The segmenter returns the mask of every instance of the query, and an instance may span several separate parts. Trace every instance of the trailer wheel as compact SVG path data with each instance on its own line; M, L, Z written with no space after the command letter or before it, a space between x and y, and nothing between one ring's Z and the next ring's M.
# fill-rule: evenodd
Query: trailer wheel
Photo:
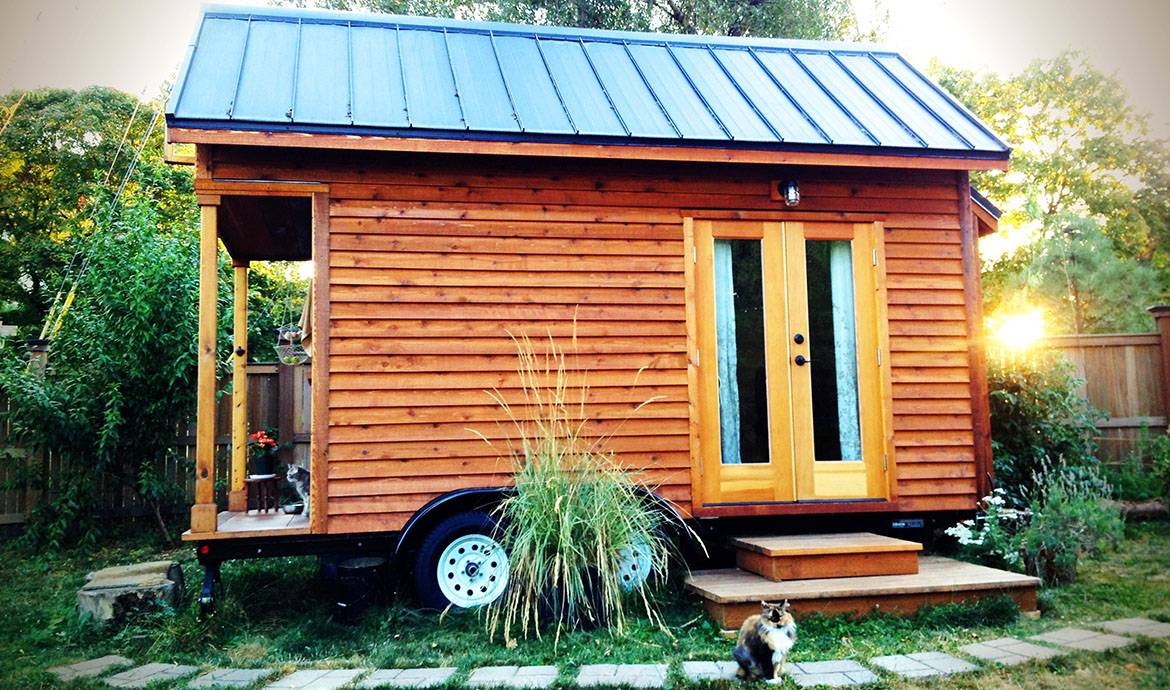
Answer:
M417 553L414 571L415 595L425 608L442 609L450 605L460 608L475 608L490 604L502 595L508 584L510 566L508 557L500 543L495 539L496 521L489 514L477 511L456 514L443 520L433 528L423 541Z

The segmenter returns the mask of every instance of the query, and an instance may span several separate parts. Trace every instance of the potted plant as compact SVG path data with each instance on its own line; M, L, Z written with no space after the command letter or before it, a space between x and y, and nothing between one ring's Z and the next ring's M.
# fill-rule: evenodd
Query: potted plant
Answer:
M250 477L274 475L278 452L278 445L275 439L270 436L267 431L263 430L249 435L248 445L251 449L251 460Z

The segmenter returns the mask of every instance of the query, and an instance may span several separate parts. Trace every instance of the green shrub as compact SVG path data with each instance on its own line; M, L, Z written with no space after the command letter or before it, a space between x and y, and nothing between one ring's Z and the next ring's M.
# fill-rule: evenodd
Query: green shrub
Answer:
M1051 467L1044 463L1032 479L1033 490L1027 509L1009 507L1003 497L1006 492L999 488L983 501L983 514L947 529L946 533L957 538L960 546L960 556L997 567L1009 567L1038 577L1050 586L1075 582L1080 557L1094 554L1117 543L1124 534L1124 524L1119 508L1107 502L1112 490L1095 467L1062 465Z
M1170 435L1164 434L1151 435L1148 428L1142 428L1136 448L1119 463L1102 467L1103 474L1113 488L1113 495L1117 500L1128 501L1170 500Z
M509 644L517 636L541 635L542 625L554 624L558 641L563 630L600 625L615 634L624 634L628 606L634 598L652 621L661 621L644 585L626 591L620 583L619 564L632 550L640 553L655 579L665 579L671 546L665 531L668 516L653 507L649 495L604 447L605 439L587 438L586 387L571 385L563 354L549 338L547 354L538 355L533 344L526 337L518 342L520 379L523 389L524 403L514 406L497 391L491 393L513 424L520 451L513 454L516 492L499 506L500 538L510 558L510 584L504 595L489 607L487 618L490 635L500 632ZM634 409L634 413L654 400L650 399Z
M1062 584L1075 582L1078 563L1082 556L1095 555L1104 547L1114 547L1124 535L1124 524L1119 508L1105 501L1111 496L1111 488L1095 468L1066 466L1042 470L1034 480L1038 490L1030 507L1032 517L1020 536L1019 547L1028 573L1041 578L1047 584Z
M1104 416L1089 406L1076 390L1083 382L1074 376L1072 365L1055 353L1039 353L1025 361L989 361L989 397L994 469L996 485L1005 489L1004 497L1013 505L1021 508L1027 505L1035 488L1034 477L1057 458L1063 466L1085 466L1098 464L1095 455L1097 448L1095 423Z
M1143 443L1140 447L1144 461L1149 463L1150 471L1160 498L1170 504L1170 434L1164 434L1143 439Z

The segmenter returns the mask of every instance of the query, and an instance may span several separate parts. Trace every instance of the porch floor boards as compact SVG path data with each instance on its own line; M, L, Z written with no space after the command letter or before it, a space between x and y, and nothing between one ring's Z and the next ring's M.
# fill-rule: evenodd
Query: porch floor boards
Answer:
M216 532L193 534L190 530L182 534L183 541L204 541L218 539L245 538L268 536L278 536L310 534L309 519L306 514L290 515L278 511L260 512L252 510L245 512L222 511L218 515Z
M936 556L924 556L919 559L919 568L916 574L824 578L776 582L739 569L696 571L687 578L686 586L702 598L709 614L724 628L737 628L746 617L759 611L761 601L777 602L788 599L798 616L813 612L832 614L864 614L876 608L885 612L909 615L923 606L974 600L1004 594L1014 599L1023 611L1034 611L1036 607L1036 590L1040 581L1036 578Z

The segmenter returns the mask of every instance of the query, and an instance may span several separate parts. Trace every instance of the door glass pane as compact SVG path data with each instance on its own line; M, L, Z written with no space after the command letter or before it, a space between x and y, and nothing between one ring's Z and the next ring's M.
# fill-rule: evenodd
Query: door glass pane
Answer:
M809 338L814 436L814 459L820 461L842 460L861 461L860 427L859 423L856 330L851 242L834 240L807 240L806 245L806 267L808 298Z
M714 245L714 268L720 425L723 464L764 463L769 461L767 394L765 363L764 312L761 255L761 243L757 240L715 240Z

